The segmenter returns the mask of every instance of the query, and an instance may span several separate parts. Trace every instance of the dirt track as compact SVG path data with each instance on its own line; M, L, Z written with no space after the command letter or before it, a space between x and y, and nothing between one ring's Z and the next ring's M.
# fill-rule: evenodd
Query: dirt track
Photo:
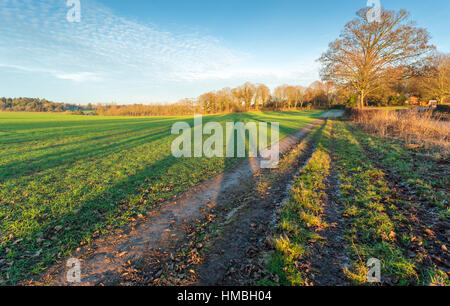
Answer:
M343 216L343 209L338 200L339 183L334 163L334 135L331 138L331 160L332 160L330 172L325 187L326 196L323 200L323 215L322 217L328 226L324 228L318 228L316 232L325 239L321 241L316 240L308 245L310 252L309 256L303 259L302 266L307 278L306 282L315 286L347 286L351 284L343 272L348 266L350 261L345 252L347 245L345 238L345 230L346 222ZM333 114L330 118L336 118Z
M313 149L313 144L308 144L305 150L299 153L289 168L274 172L271 188L262 196L257 193L261 175L259 157L245 160L234 167L196 187L175 200L167 202L140 221L137 226L126 229L120 234L111 235L97 240L77 252L72 256L81 260L82 281L81 285L133 285L202 284L206 285L239 284L247 282L252 271L261 269L250 262L257 249L264 241L265 234L275 210L289 191L288 186L299 166L305 163ZM66 261L61 261L50 269L37 283L56 285L69 285L66 280ZM280 151L282 155L290 152L316 126L323 122L319 120L314 123L280 141ZM209 238L202 240L198 234L205 235L205 225L220 222L221 230L219 235L206 233ZM247 271L243 274L234 275L234 271ZM183 257L178 255L184 252L190 252ZM264 169L266 176L271 171Z
M242 181L247 187L241 191L234 192L234 209L231 217L226 218L226 225L221 227L219 233L207 246L207 255L198 267L199 276L196 283L200 285L248 285L264 277L270 277L265 270L263 258L265 248L270 242L271 226L276 220L276 213L288 197L293 179L298 171L312 155L319 131L302 142L301 150L285 150L289 157L282 161L283 165L279 169L263 170L252 180ZM259 188L262 184L263 188Z

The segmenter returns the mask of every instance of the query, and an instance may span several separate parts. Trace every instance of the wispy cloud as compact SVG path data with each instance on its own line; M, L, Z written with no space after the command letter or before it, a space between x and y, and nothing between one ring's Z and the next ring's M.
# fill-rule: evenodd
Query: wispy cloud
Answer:
M103 80L103 77L99 74L89 72L71 73L65 73L55 70L38 68L30 66L28 67L18 65L10 64L6 64L0 63L0 68L4 68L9 69L30 73L43 73L51 75L58 79L67 80L71 80L77 82L94 82Z
M131 77L147 81L182 80L209 71L216 71L240 61L242 54L222 46L220 41L214 37L191 33L176 34L161 30L153 25L145 25L117 16L107 8L94 1L81 1L82 9L82 19L80 23L71 23L66 20L67 8L62 0L19 1L13 0L3 0L0 4L0 17L3 25L0 29L0 34L4 43L0 47L0 64L25 68L36 71L51 71L55 77L79 82L101 80L100 75L118 79Z
M63 74L56 74L56 77L60 79L67 80L71 80L77 82L92 82L101 81L104 79L98 75L94 73L86 72L82 72L84 73Z
M82 17L80 23L71 23L66 18L68 10L65 0L0 0L0 19L3 23L0 27L0 68L17 71L27 75L29 80L27 89L29 94L50 97L57 91L50 80L71 82L70 93L61 91L57 97L70 101L78 93L96 96L96 100L111 99L118 99L127 103L137 95L151 99L167 97L172 101L182 97L200 95L202 91L224 86L233 86L245 81L268 83L271 87L283 83L308 83L317 76L316 67L301 62L279 65L265 63L265 59L234 48L228 47L230 42L225 42L218 38L198 31L189 31L183 28L170 32L154 24L137 22L115 14L112 10L94 0L81 0ZM18 85L15 94L21 95L24 87Z

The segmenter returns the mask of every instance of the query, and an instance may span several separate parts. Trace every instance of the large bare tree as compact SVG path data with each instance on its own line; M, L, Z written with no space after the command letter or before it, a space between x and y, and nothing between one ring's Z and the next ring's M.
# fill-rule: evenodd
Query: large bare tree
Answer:
M429 44L430 34L424 29L416 27L415 23L409 20L409 13L403 10L398 12L381 9L380 20L372 20L368 18L369 8L364 8L357 12L357 18L346 24L338 39L330 43L328 51L323 54L319 60L322 64L321 76L323 80L330 81L342 85L352 85L359 95L359 107L364 108L365 97L376 90L382 85L380 80L386 79L382 75L390 68L400 66L411 65L435 47Z

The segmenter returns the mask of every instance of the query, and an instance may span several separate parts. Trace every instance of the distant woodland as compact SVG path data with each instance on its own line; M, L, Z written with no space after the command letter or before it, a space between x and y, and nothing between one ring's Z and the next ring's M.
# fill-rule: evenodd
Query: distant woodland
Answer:
M80 111L84 109L84 107L70 104L52 102L45 99L31 98L8 98L2 97L0 100L0 111L25 112L53 112Z

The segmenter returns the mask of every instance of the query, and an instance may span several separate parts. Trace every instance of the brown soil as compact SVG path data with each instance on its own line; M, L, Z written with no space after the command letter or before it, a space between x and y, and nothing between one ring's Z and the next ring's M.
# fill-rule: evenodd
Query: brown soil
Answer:
M281 169L264 170L252 181L247 182L248 186L243 193L237 193L233 194L235 208L225 221L225 225L220 229L220 233L209 242L207 255L198 267L198 278L196 284L203 285L248 285L263 278L268 277L268 273L264 267L263 252L270 245L269 238L271 231L271 225L274 220L276 213L289 194L291 184L299 168L307 162L314 150L317 137L312 137L304 146L304 150L294 151ZM264 185L263 189L258 188L258 185Z
M305 151L298 155L295 160L287 169L275 170L259 169L259 159L247 159L232 168L192 189L184 195L166 203L146 216L141 216L137 225L130 226L116 234L103 237L80 249L72 256L81 260L82 285L179 285L200 284L204 285L241 284L257 276L254 272L262 269L262 262L256 265L250 260L256 257L277 207L289 191L286 187L300 165L312 154L313 146L308 144ZM56 264L43 276L26 284L71 285L66 282L66 260ZM323 121L319 120L280 142L280 153L288 153L316 126ZM261 178L269 175L273 180L265 193L261 191ZM219 235L213 228L219 225Z

